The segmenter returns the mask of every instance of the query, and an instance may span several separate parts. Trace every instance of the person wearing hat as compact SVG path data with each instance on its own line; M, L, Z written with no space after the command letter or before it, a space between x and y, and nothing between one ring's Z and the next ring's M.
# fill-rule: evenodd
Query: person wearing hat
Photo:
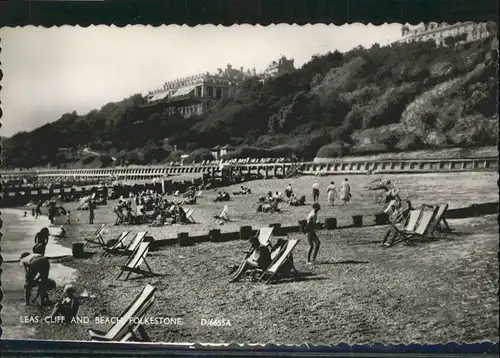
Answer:
M316 259L320 246L320 242L316 232L317 218L317 214L321 208L319 203L316 202L312 204L312 209L309 213L307 217L307 222L304 231L306 233L308 242L310 246L308 253L308 259L307 263L312 264Z
M75 296L75 289L73 285L67 284L64 288L64 293L65 297L59 302L55 305L51 315L52 318L57 317L64 317L64 323L71 323L72 319L76 317L78 311L79 305L78 299Z
M50 285L49 280L50 263L48 259L42 255L37 253L31 253L24 252L20 258L20 265L25 269L25 293L26 305L30 305L30 301L32 289L38 286L38 293L41 299L41 306L50 303L47 291L48 291Z

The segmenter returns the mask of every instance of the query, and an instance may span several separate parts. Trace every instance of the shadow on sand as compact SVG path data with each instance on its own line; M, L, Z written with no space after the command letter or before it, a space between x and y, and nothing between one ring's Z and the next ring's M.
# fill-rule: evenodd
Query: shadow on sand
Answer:
M331 265L348 264L368 264L369 262L369 261L351 260L342 260L340 261L328 261L318 262L318 264L323 265Z
M300 272L295 276L283 277L276 281L271 282L272 285L277 285L285 283L297 282L310 281L314 281L325 280L329 278L322 276L318 276L315 274L311 272Z

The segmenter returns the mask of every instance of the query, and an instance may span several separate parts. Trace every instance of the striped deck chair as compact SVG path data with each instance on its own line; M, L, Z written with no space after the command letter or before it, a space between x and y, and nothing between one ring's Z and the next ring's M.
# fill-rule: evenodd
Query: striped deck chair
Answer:
M142 242L136 249L133 253L129 258L124 266L121 266L121 270L119 274L115 279L119 279L124 272L127 272L125 279L126 281L132 273L135 273L144 276L157 276L152 271L149 265L146 260L146 257L148 253L150 242ZM140 266L144 264L147 269L141 269Z
M144 328L140 323L136 323L142 319L153 304L155 299L154 295L156 288L148 284L137 294L133 300L121 313L118 318L116 323L106 332L97 330L89 329L88 331L92 341L114 341L123 342L133 340L150 341L150 340Z
M413 230L400 229L393 225L397 232L396 239L400 239L397 242L403 241L409 244L413 244L411 239L415 237L425 237L429 229L431 223L434 218L438 208L437 206L430 210L422 210L418 222L416 226Z
M278 272L281 266L285 263L292 253L293 250L298 243L298 239L293 240L288 240L285 245L281 248L279 252L273 259L268 269L266 269L260 277L259 281L265 280L265 284L268 284ZM264 278L267 276L267 279Z
M115 243L115 244L110 247L104 247L104 251L102 255L103 256L107 256L112 253L117 252L125 248L124 244L125 238L131 233L127 231L123 231L118 237Z
M85 247L97 246L102 247L106 247L106 244L102 235L102 233L106 225L105 223L100 225L100 226L90 238L86 238L85 241Z
M442 204L440 205L439 205L436 213L429 227L427 235L431 237L434 237L434 233L436 230L449 233L453 231L452 230L444 216L444 215L447 210L449 205L447 204Z
M190 224L195 224L196 222L194 218L193 217L194 209L188 209L185 213L187 222L192 223Z

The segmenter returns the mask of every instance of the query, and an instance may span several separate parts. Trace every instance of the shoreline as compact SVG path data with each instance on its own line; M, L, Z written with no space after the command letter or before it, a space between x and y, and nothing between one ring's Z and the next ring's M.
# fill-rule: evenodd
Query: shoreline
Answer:
M31 252L32 241L37 232L45 227L54 229L46 215L41 215L36 219L31 216L23 217L24 208L7 208L2 211L7 215L16 216L20 218L13 228L9 228L8 224L4 225L2 244L2 258L5 258L3 262L2 283L4 295L2 316L3 320L3 338L7 337L13 339L36 338L42 334L40 327L34 324L28 324L21 321L25 315L31 316L48 315L54 306L42 307L35 305L25 306L24 291L24 273L19 264L21 252ZM52 301L57 302L62 296L63 287L67 284L75 281L80 274L73 267L63 264L63 259L71 255L71 250L61 244L60 240L51 235L46 250L46 256L51 264L49 277L56 282L56 289L48 293ZM21 229L27 227L26 223L29 223L29 229L24 231L15 228L17 223ZM10 236L13 240L17 235L20 239L10 242L5 239ZM27 221L22 225L23 219ZM9 229L13 230L9 235Z

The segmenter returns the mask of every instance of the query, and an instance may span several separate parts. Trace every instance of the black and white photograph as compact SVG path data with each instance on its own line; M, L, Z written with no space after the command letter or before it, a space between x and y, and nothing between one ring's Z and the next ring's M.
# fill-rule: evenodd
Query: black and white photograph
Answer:
M310 25L157 26L117 26L5 27L0 29L2 79L1 176L2 192L2 339L166 343L171 344L381 344L391 345L495 342L499 341L498 106L498 43L496 22L461 22L455 23Z

